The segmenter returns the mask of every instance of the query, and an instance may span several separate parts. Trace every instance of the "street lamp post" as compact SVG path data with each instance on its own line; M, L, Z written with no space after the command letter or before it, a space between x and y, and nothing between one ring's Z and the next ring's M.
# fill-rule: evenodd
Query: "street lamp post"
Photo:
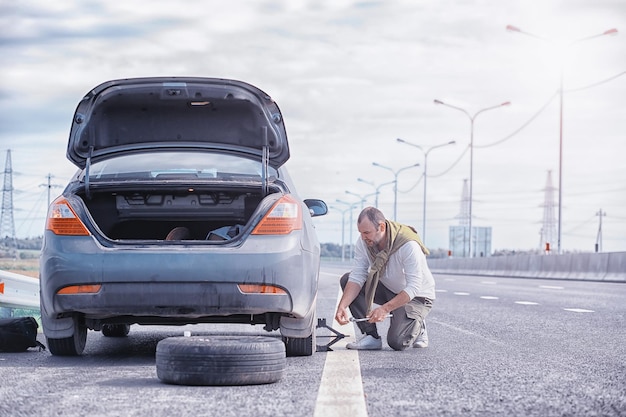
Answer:
M424 243L426 244L426 211L427 189L427 162L428 154L434 149L446 146L455 144L455 141L450 141L446 143L438 145L433 146L429 148L425 151L422 147L416 144L407 141L397 137L397 141L417 148L424 154L424 167L423 176L424 180L423 191L423 211L422 215L423 219L422 226L422 238Z
M374 193L366 194L367 195L362 195L346 190L345 193L350 195L358 197L360 200L361 206L361 210L363 210L364 206L364 204L367 200L367 198L373 195L374 195Z
M394 176L394 201L393 220L396 221L397 215L397 194L398 188L397 186L399 173L407 169L419 166L419 163L415 164L405 167L399 169L395 171L391 168L380 164L373 161L372 165L388 170L392 172Z
M370 185L375 188L375 193L373 193L375 196L375 207L378 208L378 196L380 193L380 189L384 186L389 185L394 183L394 181L391 181L383 183L377 186L376 186L374 182L370 181L367 181L361 178L357 178L357 181Z
M345 259L345 213L350 210L352 210L352 207L350 207L342 210L340 209L336 209L339 210L342 214L342 224L341 243L341 259L343 263ZM331 208L336 208L332 206L331 206Z
M353 255L353 239L352 235L353 225L353 212L354 206L355 208L358 203L359 202L351 203L337 199L336 202L342 204L349 206L347 207L349 208L345 209L350 211L349 231L350 249L351 247L350 254L350 259L352 259ZM342 259L343 257L344 249L342 243Z
M561 255L562 217L562 183L563 149L563 95L564 73L564 65L563 58L561 56L559 80L559 152L558 207L557 245L557 253ZM602 33L581 38L569 42L562 48L561 53L566 49L580 42L608 35L617 35L619 30L612 28ZM507 31L520 33L533 38L548 42L552 42L552 40L524 31L513 25L508 25L506 28Z
M510 102L504 102L500 104L482 109L478 111L473 115L470 115L465 109L445 103L443 101L435 99L434 103L446 106L463 112L470 120L471 127L470 138L470 166L469 189L469 205L468 209L469 213L469 231L468 235L469 239L469 258L473 257L472 248L472 213L473 191L473 153L474 121L477 116L483 112L501 107L510 105Z

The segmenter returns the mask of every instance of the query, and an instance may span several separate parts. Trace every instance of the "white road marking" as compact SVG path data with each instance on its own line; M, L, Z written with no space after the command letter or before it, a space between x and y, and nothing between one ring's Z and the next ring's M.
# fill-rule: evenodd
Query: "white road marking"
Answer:
M567 311L581 313L592 313L596 311L592 310L576 308L564 308L565 311Z
M534 302L530 301L515 301L515 304L526 305L538 305L539 303Z
M481 281L481 284L485 284L494 285L498 283L494 281L493 281Z
M439 292L444 293L448 291L444 289L438 289L436 290L435 291L435 292Z
M541 285L540 285L539 288L546 289L564 289L564 287L560 286Z
M456 281L456 279L452 278L444 278L444 281Z
M323 372L316 402L314 414L315 417L342 416L367 417L367 410L360 371L360 364L357 350L349 350L345 348L345 342L355 341L353 323L341 326L334 319L331 326L348 337L332 346L333 351L327 353ZM337 305L341 296L341 288L337 301Z
M495 300L499 299L499 297L493 296L482 296L479 298L489 300Z
M467 292L466 292L455 292L452 294L462 296L467 296L471 294Z
M429 317L429 322L434 322L445 327L447 327L456 331L470 336L479 338L489 342L496 345L502 346L506 346L506 344L498 340L491 339L474 332L460 328L450 324L439 321L440 320L433 319Z

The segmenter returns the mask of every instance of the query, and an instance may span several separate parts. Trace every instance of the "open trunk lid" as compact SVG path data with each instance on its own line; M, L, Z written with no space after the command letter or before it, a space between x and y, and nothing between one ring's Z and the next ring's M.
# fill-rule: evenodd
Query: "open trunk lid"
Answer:
M179 149L213 149L256 156L264 163L276 168L281 166L289 159L289 149L282 115L277 105L266 93L251 85L240 81L210 78L188 77L157 77L114 80L103 83L91 90L79 103L73 118L66 157L83 170L91 163L126 153L160 148Z

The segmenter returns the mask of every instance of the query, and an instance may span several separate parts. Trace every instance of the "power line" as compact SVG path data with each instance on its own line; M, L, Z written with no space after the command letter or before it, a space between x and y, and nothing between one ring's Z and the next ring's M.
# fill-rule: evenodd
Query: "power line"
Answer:
M584 90L604 84L613 80L623 75L626 75L626 71L617 74L616 75L609 78L593 84L588 85L583 87L572 89L565 89L564 92L575 92Z
M474 147L479 148L486 148L498 145L510 139L524 129L542 113L554 99L554 98L558 96L558 92L554 92L549 98L546 102L528 121L523 124L517 129L507 136L497 141L490 144L482 145L474 145Z

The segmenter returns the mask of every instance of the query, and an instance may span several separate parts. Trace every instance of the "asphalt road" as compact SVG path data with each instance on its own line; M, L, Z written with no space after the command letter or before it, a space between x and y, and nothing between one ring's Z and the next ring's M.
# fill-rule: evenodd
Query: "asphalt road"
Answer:
M275 336L264 332L260 326L235 325L199 325L179 327L133 326L127 339L106 338L96 332L89 332L85 355L77 358L53 357L48 352L0 353L0 416L309 416L321 415L321 403L325 404L324 415L359 416L626 416L626 284L437 275L437 300L427 321L431 347L395 353L384 343L383 351L357 352L345 351L346 338L335 344L333 352L320 352L309 358L288 358L285 373L280 381L269 385L225 387L194 387L163 384L156 376L155 353L157 341L170 336L181 336L186 329L194 334L255 334ZM338 279L347 267L323 265L317 313L331 325L338 293ZM319 329L318 344L331 340L329 331ZM345 358L344 354L352 354L354 359L338 365L337 358ZM345 404L357 404L356 411L346 411ZM345 383L356 390L334 389ZM353 366L356 373L337 366ZM348 373L358 380L348 379Z

